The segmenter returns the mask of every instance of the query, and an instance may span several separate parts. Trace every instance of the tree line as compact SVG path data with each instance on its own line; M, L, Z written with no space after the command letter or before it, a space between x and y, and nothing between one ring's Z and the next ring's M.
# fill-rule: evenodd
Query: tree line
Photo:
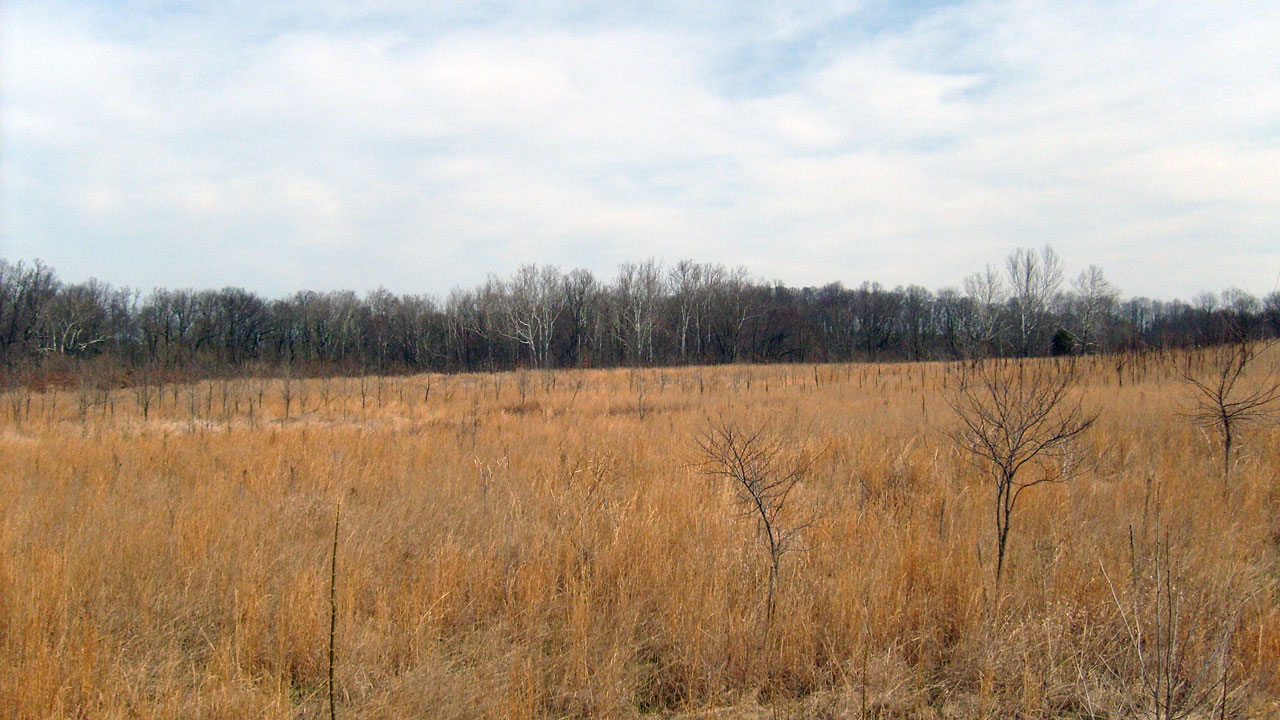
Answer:
M1280 334L1280 291L1261 299L1237 289L1180 300L1124 299L1096 265L1068 280L1056 253L1048 246L1040 250L1017 248L1004 261L963 278L962 286L931 291L917 284L889 289L874 281L797 288L752 277L745 269L685 260L668 265L653 259L623 263L610 281L585 270L526 264L509 277L491 276L479 287L456 289L443 299L425 295L397 295L382 288L368 293L303 291L272 300L235 286L218 290L158 289L148 294L99 282L64 283L46 263L0 260L0 363L9 370L57 371L90 360L126 370L149 369L185 376L283 368L310 373L448 371L765 362L827 362L955 359L976 356L1031 356L1200 345Z

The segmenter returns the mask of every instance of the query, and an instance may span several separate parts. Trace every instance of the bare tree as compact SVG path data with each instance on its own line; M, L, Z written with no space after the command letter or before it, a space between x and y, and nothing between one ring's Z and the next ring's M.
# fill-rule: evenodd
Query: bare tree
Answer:
M1015 250L1006 261L1006 268L1010 289L1010 306L1013 316L1013 328L1016 333L1016 349L1018 355L1025 357L1032 355L1044 324L1044 318L1050 301L1061 284L1062 274L1060 260L1050 246L1046 245L1037 255L1032 249L1020 248Z
M144 420L148 419L152 403L161 396L161 389L159 385L157 371L153 363L148 362L142 365L136 374L132 390L135 400Z
M563 315L567 333L567 347L571 366L580 366L589 361L589 348L598 347L599 307L601 303L602 287L590 271L578 268L571 271L564 277L565 301Z
M917 361L925 358L925 339L930 321L930 307L934 302L933 295L926 288L916 285L911 285L901 290L901 322L909 358Z
M40 353L66 355L83 354L108 340L107 316L105 308L110 289L94 279L86 283L64 287L43 306L36 324Z
M40 344L36 337L40 320L46 313L45 309L56 297L61 286L52 269L37 260L29 266L21 262L11 264L0 258L0 355L6 355L13 351L35 350L31 343Z
M1210 291L1202 291L1192 298L1192 305L1198 310L1203 313L1212 313L1220 306L1219 296L1216 292Z
M1242 340L1255 337L1258 331L1264 324L1264 318L1262 312L1263 306L1257 297L1239 288L1233 287L1225 290L1220 294L1221 304L1221 310L1229 330L1235 333Z
M1071 453L1075 439L1093 424L1097 416L1085 411L1074 392L1075 362L1040 362L988 361L960 365L955 390L945 398L962 423L962 428L950 434L954 441L986 464L996 491L994 502L997 550L996 581L1001 580L1014 509L1023 492L1036 485L1066 481L1072 477L1077 464Z
M1259 358L1276 343L1272 341L1261 345L1244 342L1223 346L1213 350L1208 377L1202 379L1193 372L1189 363L1180 372L1182 379L1194 389L1194 405L1187 415L1195 424L1215 429L1221 438L1223 449L1223 476L1225 480L1230 474L1232 454L1239 431L1244 426L1268 419L1280 410L1280 375L1274 362L1263 370L1252 372Z
M470 368L480 366L485 363L492 366L497 333L496 309L498 293L495 288L496 279L492 279L486 286L473 290L454 289L450 294L444 308L445 341L452 360L459 368Z
M1274 291L1266 296L1263 301L1263 314L1267 325L1272 335L1280 335L1280 291Z
M1005 284L997 271L989 265L982 272L969 275L963 281L965 295L971 304L972 314L965 328L965 338L969 355L984 356L992 351L1003 332L1003 307L1007 300L1008 294Z
M706 474L725 479L731 483L745 514L755 517L761 541L769 561L766 601L766 624L771 622L775 606L775 595L782 556L792 549L800 533L810 524L810 520L797 520L788 513L790 496L807 473L809 462L790 454L783 439L771 432L768 420L756 427L742 428L732 421L711 422L697 440L703 456L702 469Z
M280 393L282 401L284 405L284 414L283 418L285 421L289 420L291 407L294 400L300 393L300 384L296 383L292 366L286 365L280 370Z
M899 314L898 297L887 291L879 282L865 282L854 292L853 317L864 359L871 360L876 359L884 349L891 345L895 338L895 321Z
M752 291L753 284L747 269L742 266L729 269L713 266L704 275L707 296L706 319L709 332L709 341L713 342L717 359L723 362L734 362L738 360L740 346L749 322L755 318L758 311Z
M651 258L642 263L623 263L619 268L615 289L618 304L615 310L615 327L619 338L623 343L633 364L652 364L654 360L654 332L658 315L658 303L663 292L661 263Z
M563 277L557 267L551 266L524 265L517 271L510 284L505 287L502 308L506 320L504 334L529 349L533 366L540 368L550 367L552 341L554 337L555 325L565 306L566 296Z
M1106 320L1114 313L1120 292L1107 280L1098 266L1091 265L1072 283L1076 295L1074 312L1075 322L1077 326L1077 337L1081 350L1088 352L1095 350L1098 346L1100 333Z
M691 260L681 260L669 271L667 281L677 313L676 326L679 348L679 359L683 363L688 361L690 330L700 334L700 313L702 302L700 296L703 290L705 273L703 266Z
M380 371L384 371L390 363L395 334L395 320L401 309L401 299L382 286L366 294L364 303L367 309L364 342L372 352L374 364Z

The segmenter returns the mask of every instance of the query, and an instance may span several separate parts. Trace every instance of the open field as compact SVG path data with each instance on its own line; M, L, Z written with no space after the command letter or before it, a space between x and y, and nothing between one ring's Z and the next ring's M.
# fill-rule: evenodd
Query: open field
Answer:
M315 380L237 379L155 389L82 387L54 392L12 391L0 410L0 718L327 718L331 553L337 531L335 686L339 718L628 717L647 714L826 717L1118 717L1146 706L1143 678L1161 670L1151 659L1161 627L1179 639L1164 669L1207 697L1195 716L1280 718L1280 434L1266 424L1245 431L1230 478L1224 480L1218 439L1179 416L1191 396L1174 369L1188 358L1153 355L1081 359L1079 388L1098 419L1077 445L1083 468L1071 483L1038 485L1019 499L1002 583L994 582L993 490L985 470L947 436L959 423L944 398L956 381L944 364L768 366ZM769 419L788 456L808 463L787 521L805 523L796 551L782 556L773 622L764 614L768 559L730 484L703 473L698 438L711 419L752 426Z

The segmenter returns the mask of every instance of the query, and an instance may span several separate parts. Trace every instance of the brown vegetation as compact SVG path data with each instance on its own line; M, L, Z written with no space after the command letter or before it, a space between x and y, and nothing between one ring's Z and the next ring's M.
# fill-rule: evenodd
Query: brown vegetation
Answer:
M962 426L945 399L955 379L943 364L767 366L638 371L569 371L557 376L482 375L312 380L284 377L122 389L89 384L41 392L9 387L0 414L0 718L327 718L331 656L337 712L341 718L626 717L655 713L817 717L1125 717L1146 712L1272 718L1280 712L1280 438L1270 427L1250 433L1233 449L1233 482L1223 489L1218 441L1179 414L1190 399L1182 375L1212 368L1209 355L1077 358L1074 384L1097 419L1073 450L1087 459L1071 483L1046 483L1020 501L999 585L992 484L986 470L948 438ZM763 556L755 519L738 512L734 485L705 476L698 439L710 420L751 428L770 422L789 430L785 459L804 459L805 474L787 498L789 511L806 520L802 547L776 566ZM771 574L778 584L772 624L760 623Z

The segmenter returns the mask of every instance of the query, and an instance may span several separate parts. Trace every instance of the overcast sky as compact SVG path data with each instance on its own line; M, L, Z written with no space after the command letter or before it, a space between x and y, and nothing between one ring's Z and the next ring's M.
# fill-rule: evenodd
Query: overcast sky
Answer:
M1260 295L1273 291L1280 276L1280 3L1164 0L1157 2L456 2L217 2L5 0L0 18L0 258L45 260L66 280L98 279L139 288L242 286L274 297L303 288L441 293L532 263L588 268L609 279L622 260L686 258L746 266L757 276L799 286L832 282L958 286L964 275L1001 260L1016 246L1054 245L1071 275L1093 262L1126 294L1170 298L1236 286Z

